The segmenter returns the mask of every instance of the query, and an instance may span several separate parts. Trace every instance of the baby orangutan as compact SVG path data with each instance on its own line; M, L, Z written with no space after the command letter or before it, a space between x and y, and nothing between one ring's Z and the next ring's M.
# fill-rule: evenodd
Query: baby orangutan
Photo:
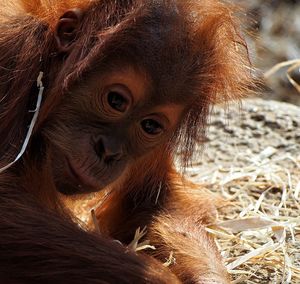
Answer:
M203 140L208 114L213 103L241 97L252 83L246 46L239 32L240 24L235 6L220 0L39 0L2 0L0 11L0 181L0 283L90 283L229 283L229 279L213 240L205 231L205 225L213 220L214 208L207 195L197 193L175 170L173 158L177 150L183 151L182 165L186 165L192 156L195 142ZM60 195L71 195L100 191L108 187L111 193L95 213L102 233L85 231L77 225L60 201ZM147 226L147 237L156 248L148 254L131 252L126 246L132 239L135 229ZM163 264L172 252L177 262L167 268ZM36 109L36 101L42 98L41 105ZM119 239L123 245L113 240Z

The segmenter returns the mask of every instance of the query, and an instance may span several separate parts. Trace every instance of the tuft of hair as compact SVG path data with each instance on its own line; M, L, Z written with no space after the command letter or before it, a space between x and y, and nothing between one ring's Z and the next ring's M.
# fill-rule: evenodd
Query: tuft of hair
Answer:
M27 14L39 19L47 23L52 28L54 28L57 21L63 14L63 13L69 9L76 8L86 9L92 2L95 2L95 0L33 0L14 0L16 1L8 0L1 0L0 15L2 14L2 18L11 15L21 15Z

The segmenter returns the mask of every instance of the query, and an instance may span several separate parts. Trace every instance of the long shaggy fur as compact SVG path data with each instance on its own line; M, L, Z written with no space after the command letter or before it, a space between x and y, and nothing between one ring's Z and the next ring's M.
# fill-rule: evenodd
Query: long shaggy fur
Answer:
M0 175L0 283L80 283L228 283L228 277L214 243L203 228L213 219L214 205L204 193L199 196L184 189L193 187L181 178L174 170L173 159L174 151L181 149L184 165L191 159L195 143L204 139L207 120L212 104L238 99L249 93L253 86L253 79L246 44L240 31L239 10L233 5L224 1L212 0L101 0L97 1L67 0L3 0L0 9L0 167L13 160L19 151L26 133L38 91L36 81L40 71L44 72L45 92L40 115L30 144L23 158L7 172ZM51 170L50 152L44 139L44 125L68 92L85 84L85 79L92 74L115 68L116 62L133 66L146 72L160 99L188 104L179 128L170 141L141 158L134 161L121 183L114 185L113 192L102 207L96 210L103 236L83 231L67 215L58 198ZM68 57L58 53L55 41L55 28L58 20L67 10L79 7L85 12L73 50ZM148 239L158 247L152 256L136 255L108 238L117 238L125 243L129 242L135 228L148 225ZM167 270L155 258L162 262L172 250L178 262ZM68 118L70 114L65 113L63 118Z

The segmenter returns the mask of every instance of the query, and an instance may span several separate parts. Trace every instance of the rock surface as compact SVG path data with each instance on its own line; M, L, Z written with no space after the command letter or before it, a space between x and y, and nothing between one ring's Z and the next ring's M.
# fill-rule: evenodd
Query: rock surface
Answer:
M211 117L208 133L208 142L204 146L204 150L200 159L197 164L202 169L219 164L227 166L234 162L235 166L249 162L248 156L264 155L269 158L274 155L289 154L293 157L300 155L300 107L285 103L274 101L270 101L259 99L253 99L249 100L244 100L241 105L232 106L226 109L219 107L215 108Z

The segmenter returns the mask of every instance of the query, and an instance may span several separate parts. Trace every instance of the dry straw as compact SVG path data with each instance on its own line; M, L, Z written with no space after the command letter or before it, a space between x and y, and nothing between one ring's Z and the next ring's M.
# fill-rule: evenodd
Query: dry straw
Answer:
M276 149L268 148L260 154L260 158L248 156L249 165L244 167L230 168L219 167L207 175L198 176L199 179L208 184L217 192L221 193L225 199L230 201L228 207L221 209L219 220L216 224L206 230L216 236L217 242L225 260L226 265L234 279L234 283L300 283L300 238L300 219L299 215L300 205L299 193L300 183L296 181L300 171L299 161L292 159L289 155L281 156L279 160L295 164L296 170L292 172L271 158ZM266 157L266 152L272 156Z

